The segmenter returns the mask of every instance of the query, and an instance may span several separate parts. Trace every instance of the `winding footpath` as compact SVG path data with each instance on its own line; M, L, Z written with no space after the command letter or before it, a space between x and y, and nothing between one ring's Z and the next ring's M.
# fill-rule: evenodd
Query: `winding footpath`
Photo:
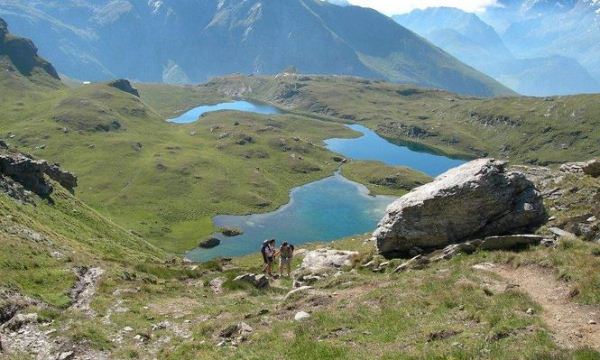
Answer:
M551 332L556 343L563 348L573 349L588 347L600 352L600 306L581 305L573 302L569 294L571 290L566 282L557 280L550 271L535 267L527 266L516 268L505 266L487 264L485 270L497 274L511 285L518 285L518 289L526 294L543 308L543 312L539 314Z

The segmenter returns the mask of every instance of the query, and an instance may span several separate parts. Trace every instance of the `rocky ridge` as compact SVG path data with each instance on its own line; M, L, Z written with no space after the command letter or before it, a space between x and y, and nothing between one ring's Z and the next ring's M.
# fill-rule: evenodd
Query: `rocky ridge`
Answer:
M62 169L58 164L51 164L44 160L35 159L29 155L17 152L8 151L6 146L4 150L0 149L0 190L6 193L10 196L25 202L29 202L30 198L28 192L32 192L43 198L47 198L54 190L52 185L47 178L49 178L57 182L72 193L77 185L77 177L71 173Z
M55 68L47 61L38 56L38 50L34 43L29 39L13 36L9 32L7 23L0 17L0 56L7 56L18 71L25 76L30 76L34 70L39 69L45 72L53 78L59 80L60 78Z

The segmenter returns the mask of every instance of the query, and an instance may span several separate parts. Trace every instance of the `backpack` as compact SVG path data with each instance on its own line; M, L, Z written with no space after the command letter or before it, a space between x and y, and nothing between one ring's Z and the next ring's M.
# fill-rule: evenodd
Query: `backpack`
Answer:
M294 249L295 249L293 245L292 244L288 244L286 247L289 252L284 253L283 251L284 249L282 246L281 251L283 257L289 257L293 256Z
M269 244L264 242L261 248L261 252L263 256L268 257L272 256L273 254L273 252Z

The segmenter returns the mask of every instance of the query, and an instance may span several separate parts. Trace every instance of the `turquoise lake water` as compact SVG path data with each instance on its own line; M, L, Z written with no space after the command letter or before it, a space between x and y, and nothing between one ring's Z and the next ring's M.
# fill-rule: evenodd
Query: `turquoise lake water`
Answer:
M213 235L222 240L221 245L211 249L196 248L187 253L186 257L193 261L205 261L218 257L229 257L245 255L258 251L263 241L268 238L276 238L279 244L284 241L299 245L311 242L329 241L373 231L384 214L386 207L396 199L388 196L371 196L365 186L351 181L337 173L330 177L295 188L290 193L290 202L276 211L269 213L243 216L221 215L213 219L215 227L240 228L245 233L235 237L226 237L220 234ZM404 146L395 145L377 135L374 131L359 125L347 125L353 129L364 134L361 138L349 139L330 139L325 142L328 149L341 154L350 159L363 160L376 160L391 165L400 165L414 168L432 176L438 175L449 169L461 165L464 161L425 152L416 151ZM228 110L244 111L265 114L277 114L281 112L275 107L243 101L237 101L212 105L199 106L170 121L177 123L190 123L198 120L202 114L215 111Z
M204 114L211 112L229 110L265 114L279 114L280 110L272 106L245 101L235 101L233 102L228 102L210 105L204 105L196 107L175 118L167 120L170 122L178 123L182 124L195 122Z
M367 187L349 180L338 174L331 177L296 188L291 191L291 202L272 213L243 216L216 216L213 221L216 227L235 227L245 231L241 236L228 238L221 235L215 236L222 240L221 246L211 249L195 249L187 254L187 258L194 261L205 261L217 257L227 257L243 255L258 251L265 238L276 238L279 244L283 241L288 241L296 245L318 241L329 241L357 234L362 234L373 230L378 222L383 217L386 207L396 198L387 196L369 196Z
M376 160L392 166L406 166L420 171L432 176L436 176L452 168L459 166L464 163L464 160L453 159L443 156L425 152L415 151L406 146L400 146L392 143L381 137L373 131L361 125L348 125L348 127L356 131L363 133L363 137L351 139L340 139L336 138L327 140L325 142L328 149L341 154L348 158L356 160Z

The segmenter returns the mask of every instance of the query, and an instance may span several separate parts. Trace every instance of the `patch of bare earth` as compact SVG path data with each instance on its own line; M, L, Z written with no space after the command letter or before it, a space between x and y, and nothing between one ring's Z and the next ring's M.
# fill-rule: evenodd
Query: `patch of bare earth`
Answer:
M563 348L572 349L587 347L600 351L600 306L581 305L573 302L570 295L571 290L566 282L557 280L551 271L535 267L524 267L514 268L506 266L488 264L476 265L477 269L489 271L498 275L508 282L515 290L524 292L534 301L540 305L543 309L541 316L551 332L556 343Z

